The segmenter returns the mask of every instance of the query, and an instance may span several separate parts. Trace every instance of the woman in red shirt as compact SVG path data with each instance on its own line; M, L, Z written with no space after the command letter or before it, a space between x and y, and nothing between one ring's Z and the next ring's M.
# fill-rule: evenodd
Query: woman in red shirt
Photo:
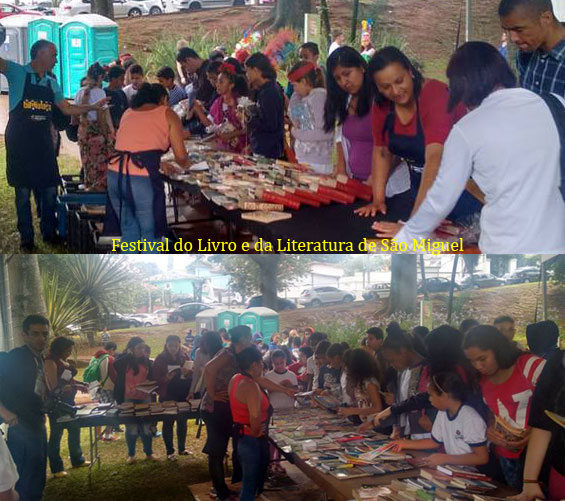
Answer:
M524 452L529 440L530 430L527 423L530 411L532 397L539 377L545 365L545 360L532 354L522 352L506 338L494 326L483 325L472 328L465 338L463 346L465 355L480 375L479 382L484 401L494 416L496 421L490 425L487 436L494 446L494 452L499 461L507 484L519 491L522 486L522 478L524 466ZM510 428L516 431L509 434Z
M404 53L394 47L385 47L376 53L371 60L368 69L375 86L375 101L372 112L372 124L374 144L371 180L373 188L373 201L368 205L357 210L358 214L365 216L374 216L379 212L386 215L387 209L385 198L387 182L399 158L408 164L410 177L410 194L413 205L412 214L416 212L434 181L440 165L444 144L454 123L465 113L460 109L453 113L448 113L448 104L449 94L447 85L437 80L424 78ZM451 215L455 219L480 211L482 203L468 192L464 192Z
M268 422L272 409L268 396L261 388L257 380L261 378L263 373L263 363L261 354L255 346L247 347L236 356L240 372L232 377L228 388L231 411L234 423L234 451L239 459L242 469L242 486L239 501L254 501L256 495L261 494L269 462Z

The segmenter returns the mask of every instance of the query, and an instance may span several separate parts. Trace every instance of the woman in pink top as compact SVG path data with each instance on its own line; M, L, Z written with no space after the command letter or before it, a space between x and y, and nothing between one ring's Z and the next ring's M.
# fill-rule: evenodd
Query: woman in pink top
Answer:
M150 395L137 389L138 385L152 379L152 372L150 363L145 354L145 343L141 337L133 337L128 342L125 352L115 360L114 365L117 376L115 387L115 397L119 405L124 402L147 403L151 402ZM156 460L152 448L152 434L150 428L151 422L141 422L137 424L126 425L125 435L128 451L127 464L135 463L135 453L137 437L141 438L143 449L148 459Z
M123 242L130 244L145 241L158 243L167 232L164 185L159 171L161 168L168 173L174 170L173 166L160 161L161 156L171 147L177 163L182 167L186 167L188 163L187 153L184 146L182 125L180 119L167 105L167 92L160 84L142 84L132 102L132 107L126 111L122 117L116 139L116 153L110 162L108 176L108 193L111 205L118 218ZM131 245L129 251L135 251L136 246Z

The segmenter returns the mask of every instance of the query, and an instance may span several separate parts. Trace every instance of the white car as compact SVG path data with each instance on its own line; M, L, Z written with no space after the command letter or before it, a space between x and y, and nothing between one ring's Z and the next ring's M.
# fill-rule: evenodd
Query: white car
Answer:
M160 0L132 0L133 3L139 4L143 4L146 8L150 16L151 15L158 15L162 14L165 10L164 2Z
M164 319L156 314L135 314L130 316L141 322L144 327L149 327L155 325L161 325L166 324L166 316Z
M173 7L180 11L187 10L198 10L204 8L215 8L222 7L241 6L245 6L247 2L246 0L173 0Z
M143 2L131 0L113 0L114 15L116 18L123 17L138 17L142 15L148 15L149 11ZM91 0L63 0L59 7L59 14L61 15L72 16L82 14L91 14Z
M355 294L330 286L322 286L318 287L314 287L306 289L302 292L298 302L305 306L310 306L315 307L330 303L349 303L355 300Z

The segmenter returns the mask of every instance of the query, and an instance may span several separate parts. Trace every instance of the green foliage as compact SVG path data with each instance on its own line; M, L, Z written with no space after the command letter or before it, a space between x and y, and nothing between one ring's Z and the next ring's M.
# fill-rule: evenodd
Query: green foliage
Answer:
M552 278L554 282L561 283L565 283L565 255L560 255L549 265L548 269L553 271L553 276Z
M452 315L459 319L462 316L467 304L471 298L471 291L467 290L459 293L458 295L454 295L452 305ZM448 308L449 296L447 295L442 295L438 297L441 301L445 303L445 307ZM452 322L453 325L458 325L456 324Z

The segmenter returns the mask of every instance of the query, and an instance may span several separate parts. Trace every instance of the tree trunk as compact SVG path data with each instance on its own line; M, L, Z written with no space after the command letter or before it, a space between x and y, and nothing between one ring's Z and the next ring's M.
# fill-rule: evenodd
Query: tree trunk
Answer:
M278 0L275 15L275 19L270 29L277 30L284 27L289 27L302 29L304 25L304 14L311 11L311 0Z
M417 271L416 260L417 256L414 254L393 254L391 257L391 286L389 308L389 314L401 312L412 313L415 311L416 303L417 281Z
M250 255L251 259L259 266L261 279L261 293L263 297L263 306L277 311L277 298L278 280L279 264L281 257L279 254L272 254L270 255Z
M350 41L351 45L355 45L357 26L358 21L359 5L359 0L354 0L353 3L352 15L351 26Z
M321 26L322 36L326 43L328 49L331 42L331 26L330 21L329 8L327 4L327 0L320 0L320 7L319 7L321 22Z
M448 311L447 316L447 323L450 324L452 315L453 303L453 296L455 283L455 279L458 265L459 255L455 254L452 271L450 287L449 294Z
M14 255L8 266L12 312L12 322L16 332L21 332L22 323L26 316L33 314L39 314L48 317L43 294L38 260L36 254L23 255Z
M419 259L421 276L422 280L422 287L425 299L428 299L429 296L427 286L425 269L425 265L424 258L423 254L420 254Z
M97 14L101 15L113 20L114 16L113 1L111 0L91 0L91 12Z

